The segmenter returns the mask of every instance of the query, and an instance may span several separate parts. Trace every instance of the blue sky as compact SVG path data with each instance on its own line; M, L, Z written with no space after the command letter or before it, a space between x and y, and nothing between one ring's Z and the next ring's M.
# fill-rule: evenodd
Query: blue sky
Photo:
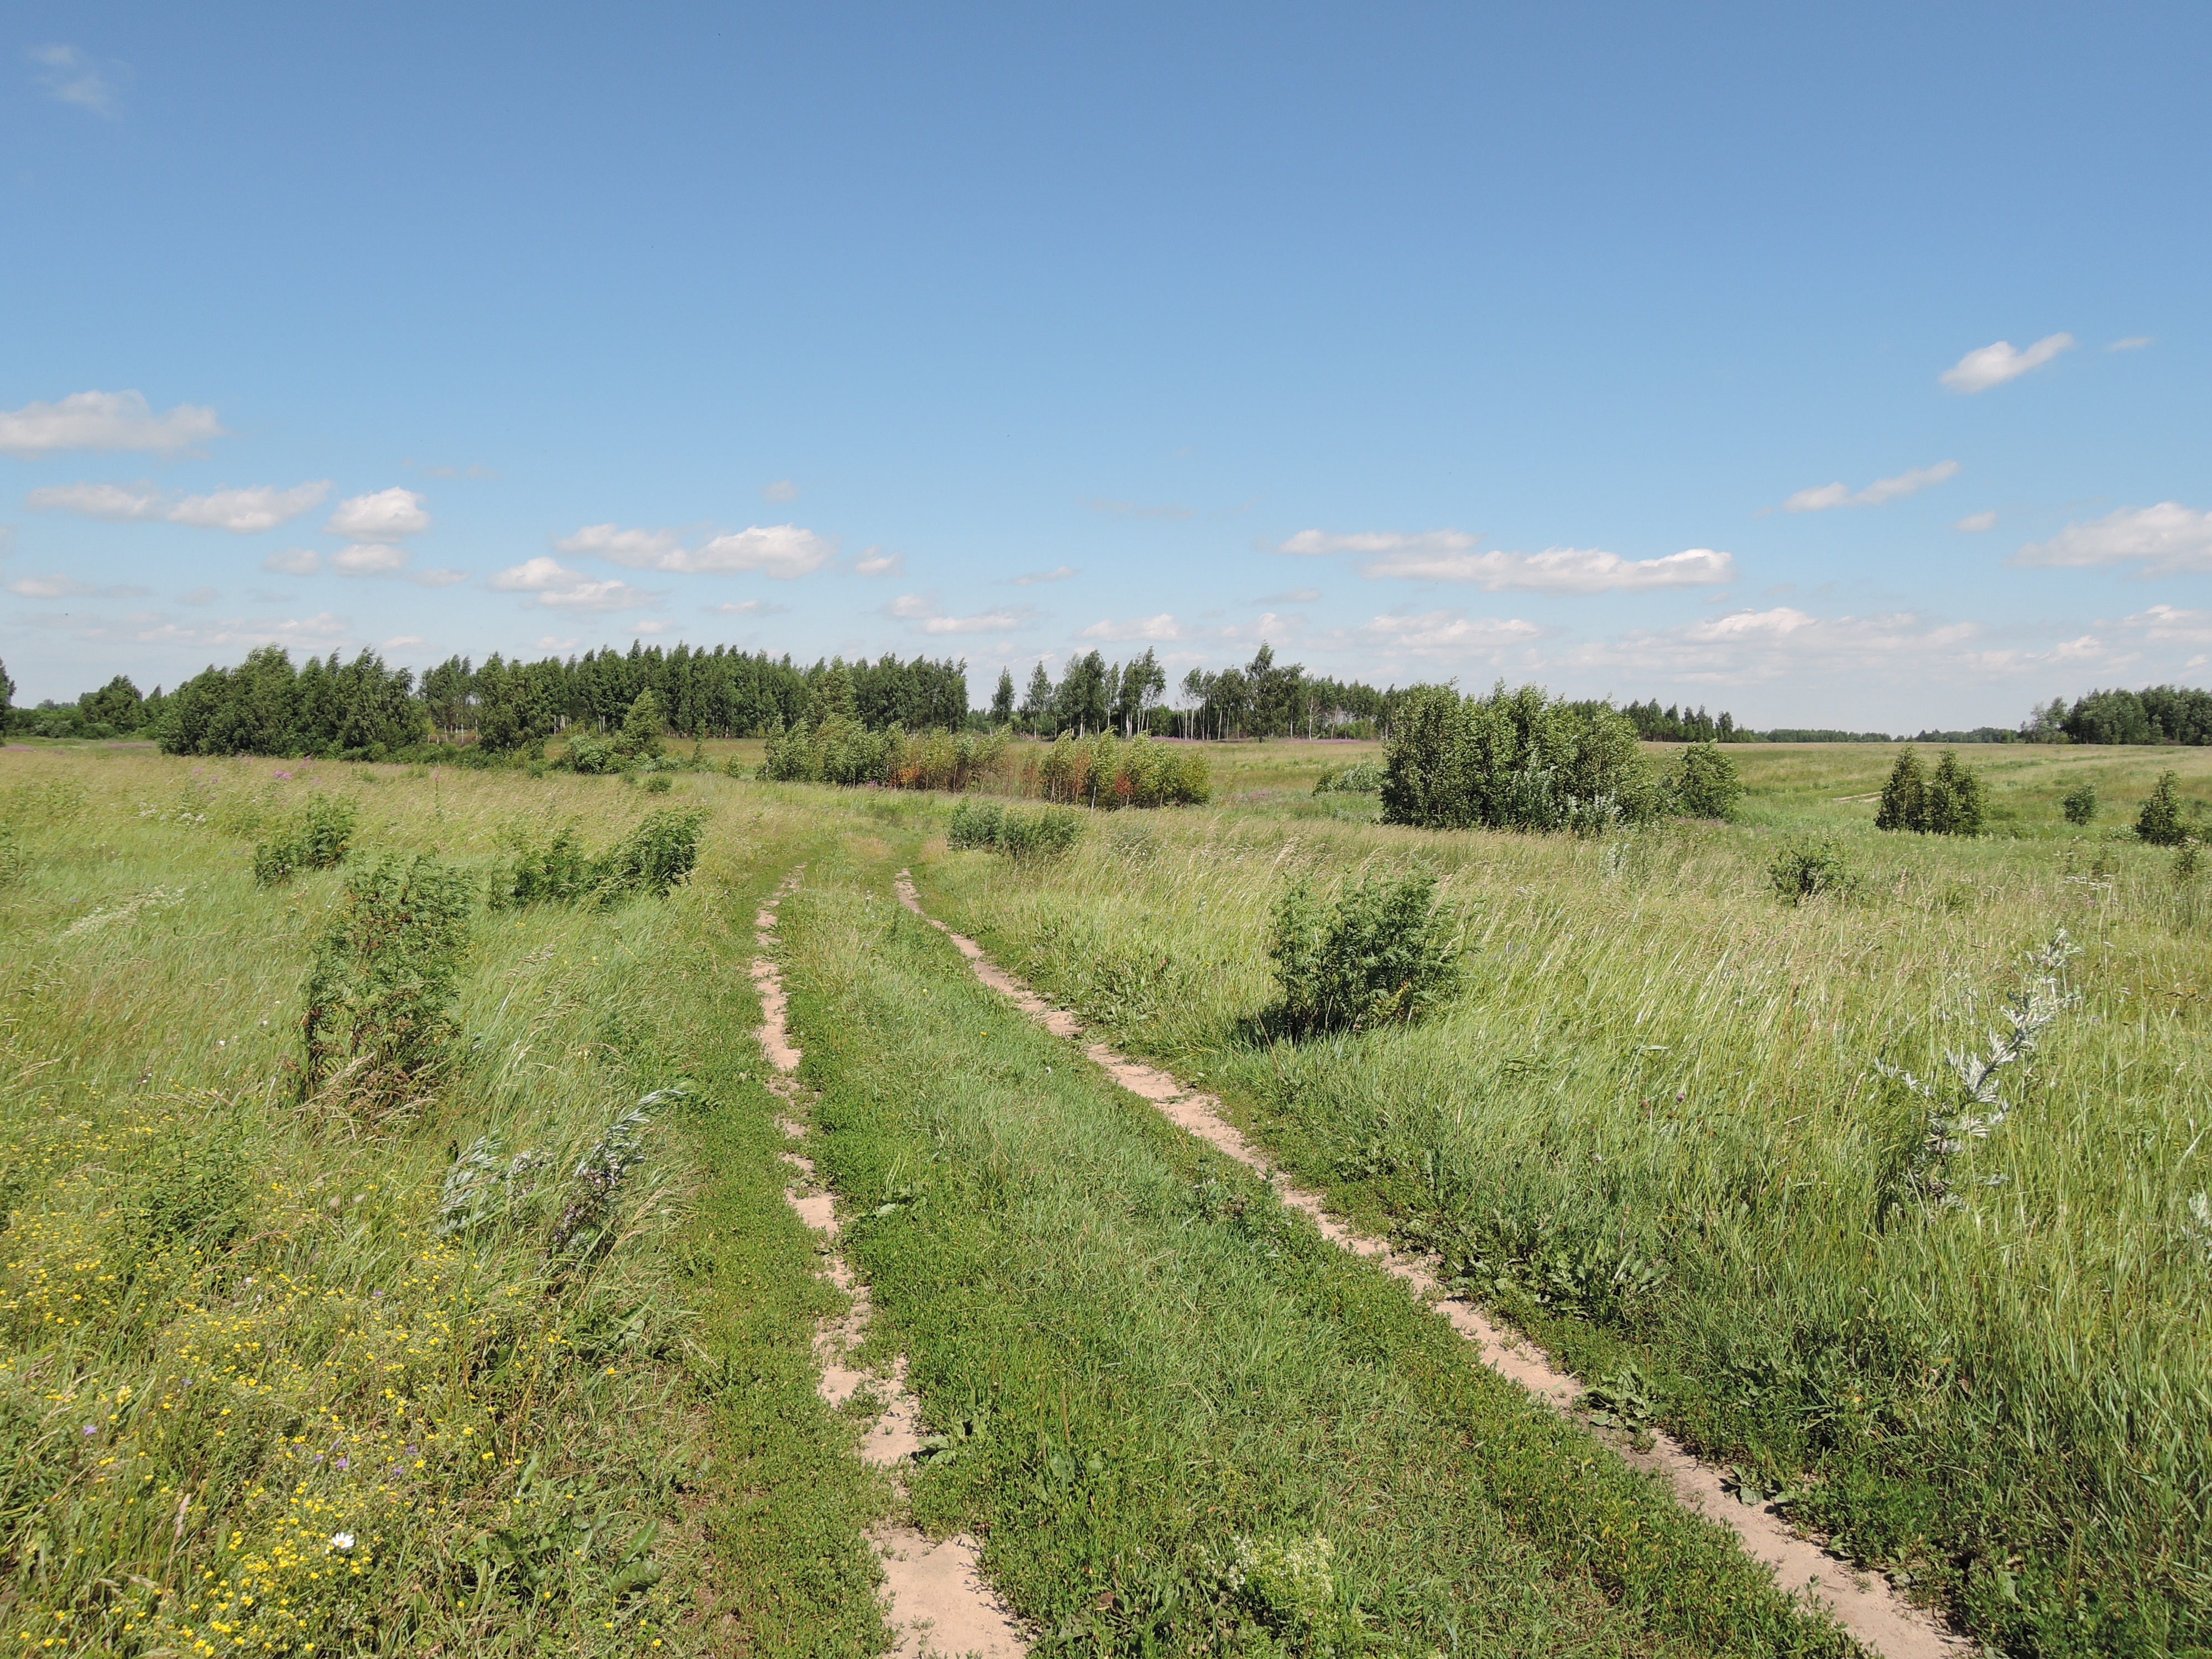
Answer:
M793 652L964 655L979 702L1000 666L1155 647L1172 672L1246 658L1262 637L1315 671L1376 680L1533 678L1566 692L1702 702L1753 722L1894 728L2017 721L2030 702L2100 684L2212 681L2210 10L2202 6L1515 7L112 7L16 5L0 46L0 650L25 699L72 696L119 672L164 684L264 641L407 661L684 640Z

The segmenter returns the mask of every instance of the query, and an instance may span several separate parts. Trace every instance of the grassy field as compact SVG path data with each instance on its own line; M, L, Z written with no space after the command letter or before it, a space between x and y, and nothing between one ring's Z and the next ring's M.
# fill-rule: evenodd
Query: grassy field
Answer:
M1349 1212L1443 1253L1459 1279L1589 1376L1619 1376L1668 1425L1873 1563L1914 1578L1987 1639L2020 1653L2198 1651L2212 1642L2211 1230L2191 1204L2212 1182L2207 1162L2206 878L2176 876L2174 854L2111 833L2168 764L2201 799L2212 772L2203 751L1986 750L2002 834L1966 843L1875 835L1869 800L1894 751L1885 746L1743 750L1747 825L1680 824L1598 842L1383 829L1360 799L1300 793L1324 757L1270 744L1221 768L1223 810L1101 823L1082 856L1013 872L969 853L934 860L926 880L944 915L1129 1044L1221 1091L1245 1127ZM1466 986L1446 1015L1422 1026L1291 1044L1258 1021L1273 989L1262 947L1271 900L1296 873L1329 880L1370 863L1436 869L1467 932ZM1952 1160L1962 1206L1938 1213L1897 1199L1929 1109L1875 1066L1943 1075L1942 1050L1978 1047L2035 950L2063 926L2082 948L2066 976L2081 1001L2059 1017L2003 1124ZM1785 826L1832 830L1863 877L1855 899L1784 905L1765 874ZM2086 770L2114 805L2087 835L2064 823L2055 801Z
M1202 1079L1285 1164L1350 1212L1436 1249L1477 1296L1875 1563L1896 1566L2008 1652L2183 1652L2207 1648L2209 1223L2189 1207L2206 1187L2205 881L2116 832L2164 765L2212 794L2203 752L1985 750L1999 834L1965 845L1875 836L1870 804L1893 749L1745 747L1745 823L1676 825L1594 842L1384 830L1368 796L1312 796L1314 776L1373 744L1221 745L1212 809L1097 817L1062 860L945 851L949 801L680 774L656 797L617 779L156 757L140 748L45 745L0 754L1 1115L8 1227L0 1236L0 1631L22 1652L878 1653L887 1643L866 1532L895 1498L853 1454L870 1407L818 1402L808 1338L838 1301L789 1207L747 963L757 899L803 861L781 945L817 1108L812 1138L877 1304L876 1352L904 1352L936 1442L910 1482L916 1519L981 1536L992 1578L1052 1651L1828 1652L1838 1639L1784 1607L1731 1544L1468 1362L1439 1322L975 987L946 943L893 905L890 875L910 863L933 908L1132 1045ZM472 890L450 1073L396 1115L300 1087L306 987L349 882L386 854L434 857ZM1419 862L1443 872L1468 945L1462 994L1425 1026L1290 1044L1264 1036L1266 911L1290 875ZM2061 925L2085 950L2012 1117L1955 1160L1964 1206L1938 1214L1895 1199L1927 1110L1874 1063L1939 1073ZM495 909L482 901L520 842L572 819L592 849L665 806L704 815L698 870L665 898ZM317 795L356 807L347 866L257 887L252 853ZM1775 847L1799 827L1832 830L1863 878L1854 897L1785 907L1763 875ZM2055 804L2087 768L2110 804L2084 833ZM651 1096L641 1163L617 1158L623 1116Z

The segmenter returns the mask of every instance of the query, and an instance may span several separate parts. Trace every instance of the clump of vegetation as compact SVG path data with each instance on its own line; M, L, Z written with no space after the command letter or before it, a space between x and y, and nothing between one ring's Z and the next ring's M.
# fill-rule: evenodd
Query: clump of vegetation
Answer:
M1718 744L1708 741L1686 744L1665 778L1665 788L1674 811L1686 817L1733 820L1744 788L1735 762Z
M1972 836L1982 834L1987 808L1986 788L1977 774L1958 760L1955 750L1943 750L1933 774L1924 772L1914 745L1907 744L1899 755L1883 788L1875 825L1883 830Z
M704 812L665 808L650 812L627 836L595 857L585 853L574 820L542 834L521 824L508 827L502 838L509 855L493 874L488 903L495 911L542 903L572 905L587 902L605 907L636 896L662 897L696 867Z
M255 846L252 866L257 885L280 885L301 872L333 868L343 862L350 846L357 817L353 802L318 794L279 824L272 836Z
M2084 780L2061 798L2061 809L2067 821L2074 825L2086 827L2094 823L2098 814L2100 804L2097 789L2093 781Z
M458 1048L457 981L469 924L471 884L465 874L428 854L405 859L395 854L348 875L337 919L318 945L306 993L304 1086L308 1093L337 1093L354 1116L371 1123L417 1103L449 1067Z
M2179 846L2187 839L2188 832L2183 820L2182 804L2178 793L2178 773L2170 769L2163 771L2139 811L2135 828L2136 836L2149 845Z
M1664 811L1665 794L1641 752L1634 725L1607 703L1574 703L1550 697L1533 684L1509 693L1501 680L1486 698L1462 697L1448 686L1416 687L1405 695L1386 756L1386 774L1382 790L1383 822L1438 829L1468 828L1600 833L1617 823L1645 822Z
M1355 1654L1378 1647L1360 1612L1334 1571L1334 1544L1318 1532L1310 1537L1291 1539L1236 1537L1221 1581L1231 1605L1276 1639L1253 1651L1321 1655Z
M956 806L948 830L948 845L956 849L972 848L994 850L1015 858L1057 855L1069 851L1080 837L1084 825L1083 815L1069 810L1048 807L1027 814L994 802L964 799Z
M1828 836L1802 836L1787 842L1768 865L1768 879L1778 894L1793 905L1822 895L1847 896L1856 890L1860 880L1840 842Z
M1382 766L1370 760L1364 760L1341 768L1325 770L1316 781L1312 793L1316 795L1335 793L1379 793L1383 786L1385 774Z
M1356 1030L1417 1019L1450 997L1458 986L1461 941L1450 915L1440 903L1436 876L1419 870L1395 875L1370 868L1325 903L1307 878L1291 882L1274 903L1267 948L1281 993L1274 1019L1297 1035L1328 1030Z
M573 1174L569 1200L551 1233L550 1248L579 1255L591 1255L611 1242L608 1226L615 1196L629 1172L644 1160L644 1138L658 1107L684 1098L684 1090L675 1088L653 1091L616 1117L580 1160Z

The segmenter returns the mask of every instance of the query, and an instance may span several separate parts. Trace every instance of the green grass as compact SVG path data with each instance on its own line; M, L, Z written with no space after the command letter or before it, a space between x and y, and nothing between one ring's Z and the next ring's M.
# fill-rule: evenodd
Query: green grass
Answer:
M1323 1535L1336 1550L1334 1617L1359 1608L1358 1646L1405 1652L1845 1652L1849 1644L1795 1612L1733 1540L1474 1361L1443 1321L1277 1204L1260 1180L1177 1130L977 984L948 942L896 905L880 855L844 871L817 864L781 912L803 1077L819 1089L814 1156L844 1200L848 1249L872 1288L878 1352L902 1348L927 1418L953 1455L918 1474L914 1509L927 1526L981 1534L987 1571L1013 1606L1042 1627L1045 1652L1321 1652L1323 1633L1224 1584L1241 1539L1281 1545Z
M2212 1181L2205 1091L2207 884L2175 879L2172 854L2097 836L1950 842L1878 835L1814 804L1880 781L1880 754L1756 753L1746 770L1778 820L1832 822L1864 879L1857 902L1781 905L1764 875L1778 831L1685 826L1601 842L1387 830L1321 817L1286 797L1231 811L1173 815L1060 866L1010 872L958 853L918 871L938 912L1129 1044L1224 1092L1232 1115L1297 1174L1370 1223L1444 1250L1468 1286L1590 1376L1632 1363L1654 1380L1664 1421L1704 1450L1799 1491L1794 1511L1867 1562L1894 1565L1990 1641L2015 1654L2185 1652L2212 1647L2211 1265L2188 1206ZM1373 859L1436 868L1470 926L1466 988L1448 1012L1419 1027L1297 1043L1267 1040L1255 1018L1274 994L1262 950L1269 902L1296 874L1334 879ZM1875 1070L1879 1057L1929 1074L1946 1046L1977 1045L2032 949L2063 924L2087 948L2073 976L2085 1000L2052 1030L2008 1121L1960 1159L1970 1206L1940 1216L1887 1204L1926 1110ZM2025 760L2020 798L2055 803L2072 765L2124 768L2100 788L2118 798L2178 757L2056 750ZM2201 792L2210 757L2182 756Z
M380 1131L296 1101L301 985L342 876L305 872L277 891L252 885L253 836L304 790L331 787L358 803L362 852L429 853L488 875L501 828L520 817L580 815L605 840L642 812L644 799L616 786L507 776L405 780L394 769L186 763L107 751L8 756L0 801L18 858L0 904L7 963L0 1091L8 1219L0 1249L0 1628L25 1652L671 1652L738 1644L750 1651L862 1655L884 1643L861 1525L886 1498L850 1455L855 1428L815 1401L805 1353L813 1316L836 1298L811 1279L812 1243L782 1205L769 1107L748 1033L757 1014L728 926L781 872L747 862L771 803L697 779L684 797L717 811L700 878L669 898L595 913L537 907L474 922L458 1007L467 1057L428 1109ZM616 1191L612 1248L582 1257L552 1249L567 1173L616 1116L653 1088L688 1091L656 1116L643 1164ZM439 1188L458 1149L486 1133L544 1158L544 1187L507 1224L456 1238L435 1235Z

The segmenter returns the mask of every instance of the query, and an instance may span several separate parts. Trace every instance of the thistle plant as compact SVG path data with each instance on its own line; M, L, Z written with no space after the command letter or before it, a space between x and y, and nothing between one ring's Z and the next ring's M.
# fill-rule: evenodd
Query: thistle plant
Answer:
M1989 1032L1987 1053L1948 1049L1943 1057L1955 1080L1955 1091L1877 1060L1877 1070L1931 1103L1922 1137L1911 1154L1905 1172L1905 1186L1930 1212L1961 1207L1950 1163L1972 1140L1985 1139L2008 1118L2011 1109L2000 1092L2002 1073L2032 1056L2045 1030L2066 1010L2079 1003L2079 994L2062 987L2066 963L2081 951L2063 927L2029 960L2037 971L2002 1006L2008 1030ZM1991 1176L1984 1184L1997 1184L2003 1177Z
M617 1116L594 1145L582 1156L574 1170L573 1195L553 1231L550 1247L556 1251L579 1243L586 1249L605 1236L603 1224L616 1193L629 1173L644 1160L644 1137L656 1108L684 1097L683 1088L667 1088L647 1093L634 1107Z

